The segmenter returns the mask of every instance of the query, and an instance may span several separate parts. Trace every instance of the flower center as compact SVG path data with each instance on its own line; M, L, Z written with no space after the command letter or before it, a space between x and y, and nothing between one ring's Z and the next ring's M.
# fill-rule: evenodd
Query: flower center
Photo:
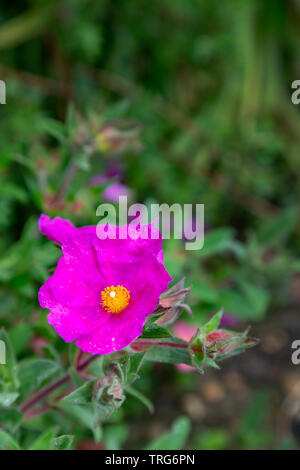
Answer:
M101 304L104 309L109 313L118 313L124 310L128 306L130 298L130 292L125 287L121 285L115 286L112 285L107 287L101 291Z

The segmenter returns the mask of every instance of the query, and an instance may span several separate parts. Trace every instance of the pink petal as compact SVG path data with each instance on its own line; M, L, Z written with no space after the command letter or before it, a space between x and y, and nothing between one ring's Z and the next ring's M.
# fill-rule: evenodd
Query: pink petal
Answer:
M96 354L107 354L123 348L140 335L147 315L151 314L157 306L160 294L166 290L171 279L163 265L162 240L158 231L158 239L112 239L100 240L95 234L96 226L84 227L77 229L68 221L58 218L51 220L45 216L41 216L41 225L45 234L62 243L63 256L59 261L55 272L40 289L39 298L41 307L51 309L47 320L66 341L76 340L76 344L85 351ZM130 293L130 303L122 312L116 314L106 312L101 306L101 292L106 286L123 285ZM151 226L146 226L141 229L148 235Z
M77 230L74 226L69 220L63 219L60 217L56 217L51 220L50 217L42 213L38 222L41 233L51 240L52 240L60 244L64 242L65 239L76 234L76 230Z
M93 354L106 354L123 349L142 333L143 325L146 319L147 309L144 308L138 309L133 305L118 314L110 314L105 312L101 317L97 328L89 334L80 336L76 341L76 345L86 352Z
M130 302L128 307L123 311L118 314L112 314L105 312L102 314L96 330L87 335L81 336L76 340L76 345L83 350L92 354L107 354L121 349L128 345L141 334L147 315L151 314L157 306L159 297L162 291L166 290L171 277L168 274L155 259L149 259L142 265L139 263L132 263L129 268L125 263L112 263L109 273L104 266L103 271L106 273L108 284L113 283L113 285L121 284L130 291Z
M76 269L78 277L84 281L89 286L98 291L98 294L107 285L101 270L97 255L96 249L92 241L96 237L88 233L82 233L84 234L67 239L62 246L62 250L66 263Z
M57 304L56 307L52 308L48 316L48 323L52 325L60 336L67 342L70 342L82 335L88 334L90 330L95 330L98 320L96 313L96 309L84 308L77 309L71 308Z
M67 263L63 257L59 259L57 267L54 273L41 288L39 294L39 299L40 303L43 308L51 308L52 302L52 297L59 303L68 307L73 307L77 308L82 307L95 307L99 305L99 292L87 285L78 275L77 269ZM51 294L51 300L49 297L49 291ZM99 286L100 291L102 286Z

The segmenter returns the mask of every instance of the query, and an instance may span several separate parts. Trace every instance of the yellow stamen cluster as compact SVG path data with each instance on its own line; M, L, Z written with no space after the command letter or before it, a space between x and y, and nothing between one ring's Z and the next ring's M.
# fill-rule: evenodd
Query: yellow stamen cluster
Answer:
M128 306L130 298L130 292L125 287L121 285L115 286L112 285L105 288L101 293L101 300L102 298L101 304L104 309L109 313L119 313L125 309Z

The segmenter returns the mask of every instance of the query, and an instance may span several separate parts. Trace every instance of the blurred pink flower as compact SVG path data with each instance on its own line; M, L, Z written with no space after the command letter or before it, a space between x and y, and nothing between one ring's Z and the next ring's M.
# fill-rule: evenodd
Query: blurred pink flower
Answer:
M197 331L197 328L185 322L181 321L179 321L173 325L173 331L174 335L181 339L185 341L189 341ZM195 370L195 367L190 366L185 364L176 364L176 368L182 372L191 372Z
M241 320L228 313L223 313L222 320L221 318L220 326L227 327L233 327L237 325L241 322Z
M133 191L129 187L119 181L116 181L110 184L102 191L101 196L105 200L111 202L118 202L120 196L127 196L128 199L132 199ZM109 182L110 179L114 178L118 178L118 180L121 178L121 170L116 166L107 169L106 174L99 174L90 179L88 183L91 186L99 186Z
M118 182L114 182L116 183L113 183L105 189L103 191L101 194L102 198L107 201L112 202L118 202L120 196L127 196L128 200L132 198L132 190L123 184Z

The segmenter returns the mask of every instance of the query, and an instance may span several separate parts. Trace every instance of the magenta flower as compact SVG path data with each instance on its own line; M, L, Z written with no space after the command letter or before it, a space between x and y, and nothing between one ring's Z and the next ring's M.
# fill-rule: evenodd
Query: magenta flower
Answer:
M171 279L162 262L162 238L154 239L111 239L101 240L97 238L95 226L76 228L68 221L57 217L51 220L48 216L42 215L39 222L40 231L49 238L61 244L63 254L54 273L39 290L39 300L41 307L49 309L48 321L66 342L75 341L77 346L83 350L92 354L107 354L124 348L141 334L146 317L153 312L157 305L161 293L166 290ZM146 226L142 228L150 233L150 226Z
M220 324L223 327L233 327L238 325L238 324L242 322L237 318L230 314L225 312L222 317Z
M112 166L107 170L106 174L99 174L90 179L88 183L91 186L97 186L102 185L109 182L110 178L118 178L118 181L115 181L110 184L102 191L101 196L104 200L111 202L118 202L120 196L125 196L129 199L132 199L133 195L133 191L127 186L120 181L121 175L121 170L116 166Z
M101 195L104 200L111 202L118 202L120 196L125 196L128 198L132 198L132 192L128 187L121 183L117 182L113 183L105 189L103 191Z

